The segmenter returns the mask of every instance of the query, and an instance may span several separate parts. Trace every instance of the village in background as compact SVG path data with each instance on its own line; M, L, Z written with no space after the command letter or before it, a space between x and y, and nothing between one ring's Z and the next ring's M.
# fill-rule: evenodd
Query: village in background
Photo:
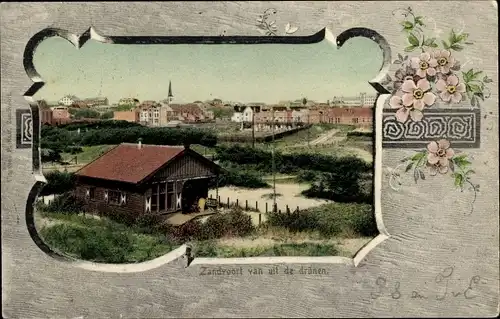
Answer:
M41 143L43 170L48 183L42 191L38 205L37 228L45 242L54 249L72 257L100 262L123 263L138 262L158 257L187 242L194 246L193 253L199 257L310 256L352 256L378 233L373 212L373 114L376 97L364 93L351 97L334 97L327 101L316 101L303 97L289 101L278 101L274 104L246 103L216 99L180 104L175 101L171 82L165 100L155 101L125 97L111 103L106 97L84 98L68 95L55 102L39 100L39 111L42 128Z

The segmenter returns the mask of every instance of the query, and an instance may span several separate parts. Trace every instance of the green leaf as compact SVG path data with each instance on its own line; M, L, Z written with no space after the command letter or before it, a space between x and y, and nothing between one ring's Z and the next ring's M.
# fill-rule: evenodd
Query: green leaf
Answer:
M399 60L396 60L395 59L394 64L400 64L403 63Z
M419 42L418 38L412 33L411 32L408 36L408 42L413 46L418 47L420 43Z
M420 176L420 175L416 169L414 171L414 179L415 183L417 183Z
M447 42L443 40L441 41L443 46L445 49L449 49L449 46Z
M466 73L468 78L471 79L474 73L474 70L473 69L469 69L471 70L467 71L467 73Z
M429 45L429 46L433 48L437 48L438 46L438 44L434 42Z
M404 58L399 52L398 54L398 58L401 62L402 60L403 62Z
M478 72L474 72L472 76L473 79L476 79L479 75L483 73L483 71L476 71Z
M472 93L482 93L481 87L479 85L470 83L468 85Z
M474 94L483 101L485 101L485 98L483 93L476 93L478 94Z
M452 44L453 44L457 42L456 35L453 29L452 29L448 38L448 39L451 45Z
M473 95L471 91L469 90L471 89L466 89L466 93L469 99L472 99ZM466 88L468 87L467 85Z
M488 80L488 76L486 74L483 78L483 82L486 82Z
M419 26L424 26L425 24L423 22L423 18L422 16L418 16L414 18L416 19L415 20L416 24L421 25Z
M455 174L455 186L458 187L462 187L463 183L463 176L459 174Z
M470 76L469 78L468 72L463 72L462 70L461 74L462 72L463 81L466 83L470 81Z
M415 50L418 46L409 46L405 48L404 51L407 52L411 52Z
M412 22L408 21L404 21L402 22L401 23L401 24L405 30L412 30L414 26L414 24Z
M471 42L464 42L465 45L472 45L475 43Z
M487 80L483 82L487 83L491 83L494 81L491 79L487 79Z
M450 49L457 51L461 51L463 50L463 46L462 46L458 44L454 44L450 46Z
M414 163L412 162L411 162L406 166L405 171L406 172L407 172L412 168Z
M419 161L421 159L426 156L425 152L421 152L414 154L411 158L411 160L415 162L415 161Z

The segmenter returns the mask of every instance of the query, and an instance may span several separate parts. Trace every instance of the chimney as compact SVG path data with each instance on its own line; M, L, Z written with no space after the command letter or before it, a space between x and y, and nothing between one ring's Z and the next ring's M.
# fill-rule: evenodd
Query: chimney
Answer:
M184 148L186 149L190 149L190 144L186 142L184 144Z
M142 138L139 138L138 141L138 149L141 149L142 147Z

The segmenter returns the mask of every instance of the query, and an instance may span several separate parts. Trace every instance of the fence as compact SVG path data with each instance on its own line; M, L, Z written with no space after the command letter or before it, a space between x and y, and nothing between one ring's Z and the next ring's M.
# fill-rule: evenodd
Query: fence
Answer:
M240 202L238 198L234 201L231 201L229 197L227 197L226 201L222 201L221 196L218 196L218 200L214 199L212 195L209 196L209 201L213 201L218 204L219 207L229 208L233 208L238 207L246 211L254 212L259 213L258 218L258 224L260 225L262 221L262 213L268 214L266 213L273 212L282 213L281 209L278 209L278 204L270 205L266 202L260 205L258 201L255 201L255 206L247 200ZM285 212L290 214L291 210L289 205L285 205ZM300 211L299 205L295 209L295 211Z

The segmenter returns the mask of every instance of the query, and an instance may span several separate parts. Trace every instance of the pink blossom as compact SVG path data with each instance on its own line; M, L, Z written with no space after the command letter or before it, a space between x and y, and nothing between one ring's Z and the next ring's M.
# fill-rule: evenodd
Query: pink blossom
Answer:
M433 53L435 59L437 63L437 67L436 68L437 72L444 74L449 74L450 70L456 63L457 62L454 57L451 56L451 52L447 50L439 50Z
M400 109L396 113L397 120L405 123L409 116L415 121L420 121L423 116L422 111L425 106L431 106L435 101L436 97L433 93L429 92L430 88L430 83L425 79L421 79L416 83L412 80L405 80L401 87L402 93L401 102L394 96L390 100L391 107Z
M422 78L426 78L427 75L431 76L435 76L437 72L435 68L438 66L437 60L431 56L432 55L426 52L422 52L419 57L415 57L411 58L411 67L416 70L416 75Z
M442 174L447 173L449 164L449 160L455 155L454 150L450 146L450 142L444 139L430 142L427 147L428 153L427 159L428 163L431 167L431 174L434 175L438 172Z
M446 80L442 79L438 80L436 84L436 89L440 92L439 95L442 100L448 102L459 103L463 98L462 93L466 93L466 88L464 83L459 83L459 78L455 75L449 75Z

